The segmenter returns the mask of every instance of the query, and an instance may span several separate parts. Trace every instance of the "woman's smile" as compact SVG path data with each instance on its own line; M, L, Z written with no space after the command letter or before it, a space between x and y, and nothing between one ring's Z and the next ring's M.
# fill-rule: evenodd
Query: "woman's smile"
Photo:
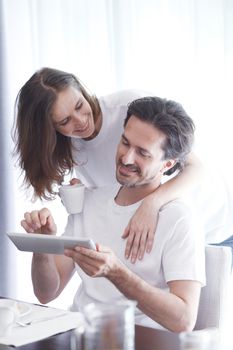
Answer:
M90 122L91 115L90 117L89 115L85 123L83 123L75 127L74 131L72 136L77 137L86 138L91 137L95 130L94 124Z

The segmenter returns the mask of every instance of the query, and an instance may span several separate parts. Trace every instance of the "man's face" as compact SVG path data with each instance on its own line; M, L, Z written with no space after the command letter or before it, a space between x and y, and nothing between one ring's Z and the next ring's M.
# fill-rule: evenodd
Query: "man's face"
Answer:
M142 121L135 116L131 116L125 128L119 144L118 146L116 158L116 178L119 183L125 186L130 187L148 184L156 181L160 182L161 177L164 171L168 170L168 162L171 166L170 162L163 160L164 152L161 147L164 142L165 142L166 138L165 134L157 129L152 125Z

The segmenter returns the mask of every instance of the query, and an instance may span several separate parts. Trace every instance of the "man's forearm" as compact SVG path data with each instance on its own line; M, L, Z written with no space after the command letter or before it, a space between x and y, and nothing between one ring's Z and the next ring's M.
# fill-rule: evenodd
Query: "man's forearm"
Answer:
M155 321L172 331L179 332L188 330L189 332L193 328L196 320L200 291L200 283L197 281L172 281L168 282L170 292L164 291L159 288L152 286L130 270L118 259L110 248L97 244L97 251L92 250L77 246L75 250L66 251L66 255L72 258L83 270L86 274L93 278L104 277L113 283L118 290L128 298L136 301L138 307L147 315Z
M152 286L146 282L123 265L120 265L118 269L114 275L107 277L127 298L137 301L137 307L148 316L171 331L178 332L185 330L190 330L194 327L195 317L190 317L190 311L185 301L176 295L173 294Z
M60 283L60 278L58 273L53 255L43 254L33 254L31 271L32 277L32 281L35 295L41 303L47 303L55 298L57 295Z

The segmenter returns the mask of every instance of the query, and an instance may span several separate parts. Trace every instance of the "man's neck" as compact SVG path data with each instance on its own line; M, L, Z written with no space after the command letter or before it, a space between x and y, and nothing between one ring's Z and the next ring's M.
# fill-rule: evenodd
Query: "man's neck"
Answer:
M151 184L141 185L133 187L128 187L122 186L116 196L115 199L116 204L120 205L121 206L126 206L131 205L143 199L148 195L153 192L160 186L160 181L159 183L155 183Z

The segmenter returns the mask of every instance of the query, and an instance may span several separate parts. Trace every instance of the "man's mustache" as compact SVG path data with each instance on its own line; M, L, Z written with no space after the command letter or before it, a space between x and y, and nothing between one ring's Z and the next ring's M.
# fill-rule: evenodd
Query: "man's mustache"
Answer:
M120 161L119 160L118 165L119 165L126 168L130 171L132 172L136 172L140 174L141 172L139 167L133 164L128 164L126 165L124 164Z

